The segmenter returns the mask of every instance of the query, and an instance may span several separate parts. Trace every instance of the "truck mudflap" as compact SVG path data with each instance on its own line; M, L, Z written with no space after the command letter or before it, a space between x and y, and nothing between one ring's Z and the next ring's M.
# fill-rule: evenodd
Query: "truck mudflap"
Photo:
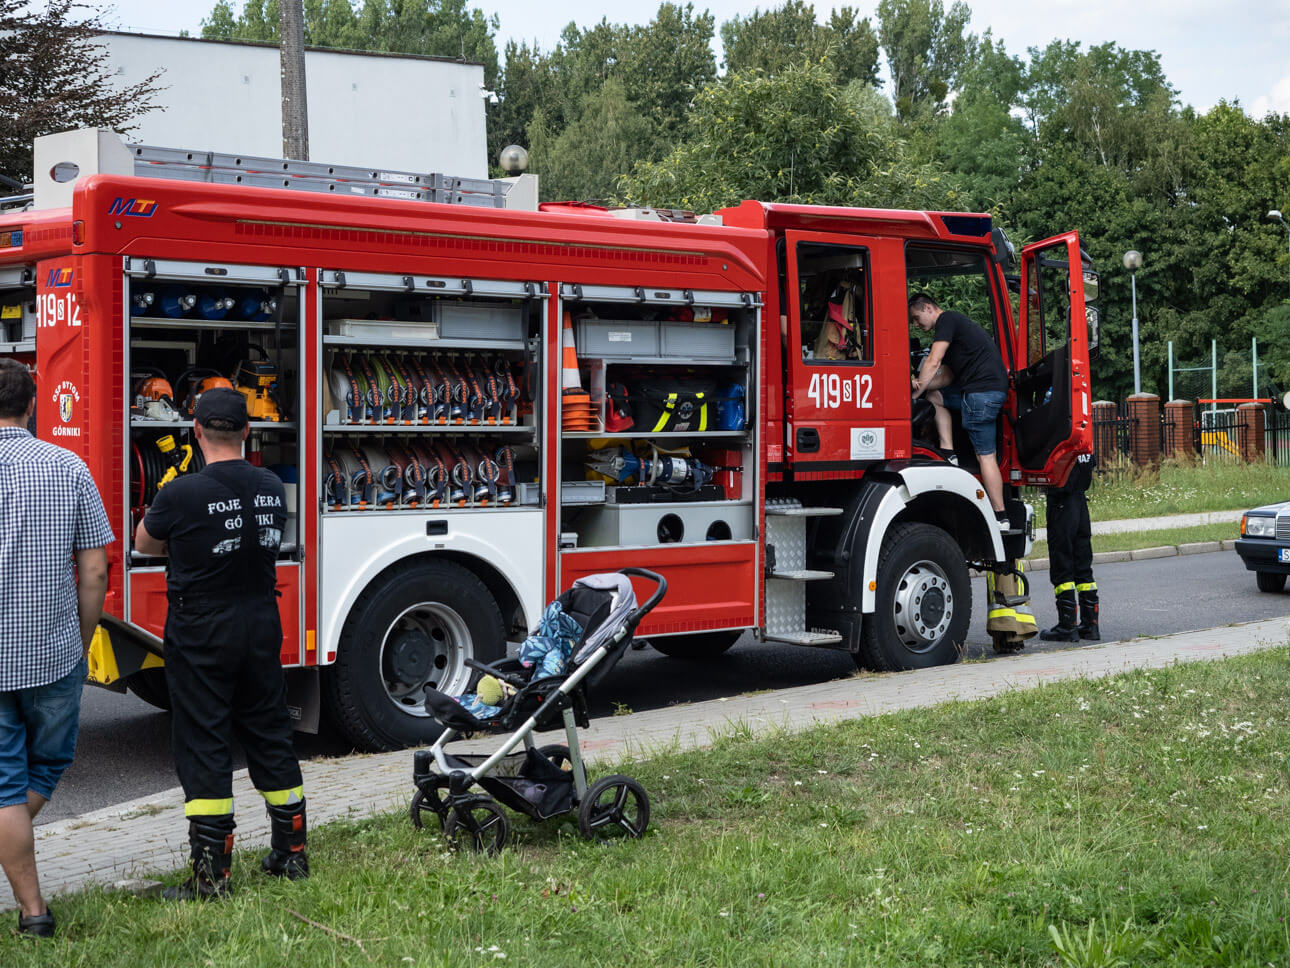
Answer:
M124 693L128 678L145 669L163 668L164 662L159 652L148 649L132 636L119 634L114 638L102 624L95 631L87 658L88 672L86 682Z

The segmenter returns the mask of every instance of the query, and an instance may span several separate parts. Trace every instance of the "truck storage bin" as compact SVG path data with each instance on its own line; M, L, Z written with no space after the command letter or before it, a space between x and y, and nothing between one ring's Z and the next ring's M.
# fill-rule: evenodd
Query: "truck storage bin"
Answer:
M446 301L437 303L435 315L438 325L440 338L492 341L522 341L524 334L524 305L512 303L468 303Z
M660 356L728 363L735 360L735 329L733 325L717 323L692 323L667 321L660 324Z
M659 357L660 350L659 323L651 321L584 319L574 322L576 349L579 359L590 358L625 359Z
M437 323L431 322L406 322L387 320L334 318L326 320L326 335L361 338L370 340L405 339L437 340L439 335Z
M585 481L566 481L561 483L561 503L565 505L576 505L603 504L605 500L605 480L587 480Z

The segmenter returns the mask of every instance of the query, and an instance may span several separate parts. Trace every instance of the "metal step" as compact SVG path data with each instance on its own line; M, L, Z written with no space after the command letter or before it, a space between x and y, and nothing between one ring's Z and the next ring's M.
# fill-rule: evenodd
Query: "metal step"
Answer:
M787 506L773 506L768 503L765 512L767 516L812 517L837 516L844 512L843 508Z
M776 579L802 582L809 581L826 580L834 577L834 573L829 571L813 570L778 570L773 572L768 576L772 579Z
M772 641L804 646L826 646L839 644L843 641L842 634L835 632L811 631L797 631L768 634L764 635L765 641Z

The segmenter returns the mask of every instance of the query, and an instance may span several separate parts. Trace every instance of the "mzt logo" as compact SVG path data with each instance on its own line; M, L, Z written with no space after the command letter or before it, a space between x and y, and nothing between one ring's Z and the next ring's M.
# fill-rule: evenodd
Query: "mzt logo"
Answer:
M113 200L109 208L109 214L137 217L153 217L159 204L154 200L134 199L125 199L118 197Z
M73 278L73 269L69 268L51 269L47 280L47 288L67 288L71 286Z

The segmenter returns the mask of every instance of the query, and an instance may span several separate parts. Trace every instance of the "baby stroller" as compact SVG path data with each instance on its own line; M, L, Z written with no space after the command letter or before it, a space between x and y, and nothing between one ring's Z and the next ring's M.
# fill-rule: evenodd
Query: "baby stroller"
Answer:
M579 829L585 838L599 841L644 835L649 819L649 799L638 781L624 775L606 776L589 786L578 742L577 727L589 726L587 696L632 644L634 629L665 595L667 587L664 577L638 567L584 577L548 606L538 630L524 644L531 657L534 645L558 636L569 649L567 660L545 658L528 668L521 657L489 665L467 659L469 666L499 680L506 695L499 706L484 706L469 696L453 698L427 686L425 708L445 729L432 747L415 752L413 781L417 789L409 809L414 827L421 829L431 813L437 818L450 845L490 853L499 851L507 840L509 825L501 804L540 821L576 811ZM448 754L444 747L461 733L510 734L495 753L488 755ZM536 747L531 734L555 728L562 722L569 743ZM658 586L644 606L638 606L629 576L648 579ZM477 785L484 793L471 792Z

